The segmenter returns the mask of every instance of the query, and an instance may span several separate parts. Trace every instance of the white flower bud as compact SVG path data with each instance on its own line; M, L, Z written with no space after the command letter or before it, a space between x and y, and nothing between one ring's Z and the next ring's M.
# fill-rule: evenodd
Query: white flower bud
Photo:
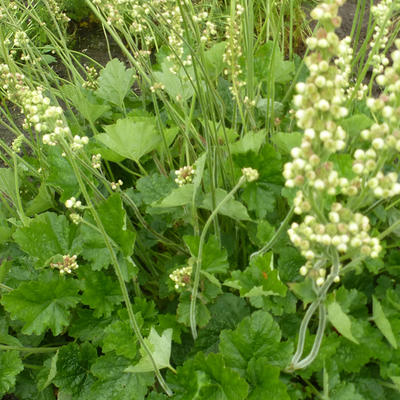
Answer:
M383 139L381 138L376 138L372 141L372 145L375 149L379 150L383 149L384 145L385 144Z
M333 223L338 223L340 221L340 217L338 213L333 211L329 213L329 220Z
M325 281L326 280L322 277L319 277L316 281L317 286L322 286Z
M330 105L328 101L324 99L322 99L317 103L317 107L322 111L328 111L330 107Z
M317 179L314 183L314 185L315 189L319 190L323 190L325 188L325 184L321 179Z
M76 203L76 199L73 197L71 197L71 198L65 201L65 206L66 208L70 208L74 207L75 203Z
M304 82L300 82L296 84L296 89L297 93L302 94L304 93L306 88L306 84Z
M324 141L328 140L332 138L332 136L331 132L327 131L328 130L324 130L320 132L320 136L319 134L321 140Z
M308 271L307 267L303 266L300 268L300 275L304 276L307 275Z

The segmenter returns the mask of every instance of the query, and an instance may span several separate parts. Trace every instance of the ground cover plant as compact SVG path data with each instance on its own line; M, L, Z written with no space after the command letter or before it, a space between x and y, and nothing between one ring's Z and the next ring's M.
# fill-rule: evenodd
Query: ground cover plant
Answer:
M400 399L400 289L399 285L400 185L398 178L400 142L400 1L383 0L371 7L365 39L359 37L367 2L359 0L350 36L340 39L334 31L342 24L338 12L344 0L329 0L312 4L313 33L306 19L306 3L296 0L281 1L87 0L84 7L77 1L0 1L0 124L14 135L12 142L0 137L0 395L5 399L118 400L161 399L292 400ZM104 66L73 46L78 27L94 23L102 28L110 61ZM122 58L113 58L111 41L120 47Z

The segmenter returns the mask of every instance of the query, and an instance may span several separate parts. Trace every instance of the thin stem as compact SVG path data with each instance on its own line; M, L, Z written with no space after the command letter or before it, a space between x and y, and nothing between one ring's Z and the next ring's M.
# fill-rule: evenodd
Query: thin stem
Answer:
M313 362L317 356L322 342L325 329L326 325L326 309L324 304L320 303L319 306L319 323L314 343L311 351L308 356L301 361L294 365L293 366L294 369L300 369L305 368Z
M36 347L38 348L32 347L26 347L14 346L4 345L0 344L0 350L14 350L23 352L36 353L36 354L41 353L50 353L55 352L60 348L58 347Z
M285 218L282 222L280 226L269 242L268 242L259 250L255 252L250 255L250 259L259 255L262 255L269 251L278 239L289 222L294 213L294 206L292 206Z
M379 235L378 237L380 240L384 238L396 229L400 224L400 219L399 219L388 228Z
M295 369L293 365L296 365L300 359L303 353L306 334L307 328L312 316L313 316L319 305L320 299L317 299L311 304L306 313L301 323L299 333L298 344L296 352L293 357L291 363L292 368L290 369Z
M154 358L150 349L146 343L141 333L140 328L133 311L128 292L119 263L111 242L100 218L100 217L95 209L90 196L82 179L75 157L67 143L63 142L64 146L63 147L70 161L81 190L90 211L103 237L104 242L110 254L115 273L117 277L127 310L130 324L142 347L150 359L156 376L161 386L168 396L172 396L172 391L167 385L159 370L158 366Z
M246 180L246 179L243 175L234 187L216 207L206 222L203 229L200 237L198 254L193 273L194 275L194 279L191 299L190 308L190 322L193 339L197 339L196 314L196 304L198 293L198 289L200 278L202 259L205 240L206 235L211 224L221 208L225 203L233 197L233 196Z
M26 217L24 213L21 199L19 191L19 186L18 169L17 158L15 153L12 154L12 155L14 166L14 182L15 186L14 190L15 190L16 201L16 205L18 210L18 214L24 226L26 226Z
M14 290L14 289L2 283L0 283L0 289L7 290L5 291L10 291Z
M321 303L325 298L326 294L333 283L335 278L339 275L339 257L337 251L334 251L332 255L333 260L332 265L332 271L318 293L318 297L310 306L303 319L300 326L298 343L296 352L292 359L291 363L288 369L291 373L294 369L304 368L300 366L307 362L309 362L306 366L313 361L318 354L326 324L326 315L324 315L325 311L320 308L320 321L316 337L310 355L303 360L299 361L304 350L304 346L307 328L311 318ZM309 363L312 355L313 358Z

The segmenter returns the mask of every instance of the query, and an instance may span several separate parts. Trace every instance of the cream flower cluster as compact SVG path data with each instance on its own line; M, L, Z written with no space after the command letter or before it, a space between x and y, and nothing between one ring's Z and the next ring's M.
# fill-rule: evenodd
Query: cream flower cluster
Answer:
M349 38L339 39L334 30L341 22L338 12L339 6L343 4L344 0L328 0L314 8L311 16L321 22L321 27L313 38L308 39L308 47L313 51L304 59L310 72L307 82L296 84L297 95L293 98L296 109L297 124L304 132L300 147L296 147L291 150L292 161L285 164L283 174L286 180L286 186L290 188L298 188L294 200L294 213L305 215L302 223L293 223L288 232L290 239L306 259L306 263L300 270L300 274L312 276L320 287L325 281L326 271L324 266L330 258L333 250L340 254L363 255L377 258L381 250L380 240L369 235L370 228L369 218L337 202L332 204L329 210L325 210L322 204L327 195L355 196L361 193L365 186L365 179L375 178L376 187L384 185L386 189L395 178L392 173L390 183L385 176L377 174L378 144L368 149L357 149L353 156L353 170L355 177L351 179L341 176L332 159L332 155L345 149L347 145L347 135L339 121L349 114L345 105L351 93L350 82L352 51Z
M93 66L89 66L85 65L85 68L87 76L86 81L81 85L85 88L96 90L98 86L97 79L99 75L95 67Z
M362 141L360 144L363 148L356 149L354 153L353 171L359 175L363 180L363 184L370 188L375 197L380 198L387 198L400 194L400 184L398 181L398 174L394 172L387 173L386 175L382 172L377 170L382 163L382 160L395 158L400 150L400 39L395 42L397 48L391 55L393 62L391 66L389 65L384 69L383 74L378 75L376 79L378 83L386 88L386 91L377 98L367 98L367 105L378 121L369 128L362 131L361 136Z
M246 168L242 168L242 173L248 182L252 182L253 181L258 180L259 176L259 172L257 170L250 167L244 167Z
M82 208L82 204L81 201L77 200L76 199L75 197L71 197L71 198L65 201L65 207L69 209L75 208L76 209L80 209Z
M178 290L178 289L183 288L190 283L191 276L192 272L192 266L188 265L190 266L183 267L179 269L174 270L169 276L170 279L175 283L174 287Z
M245 85L245 81L240 79L243 72L239 63L239 60L242 55L241 38L242 27L241 22L241 16L245 9L238 3L235 14L227 19L227 25L225 35L227 43L223 57L223 61L227 64L227 68L224 70L224 74L228 76L232 79L232 85L230 88L231 93L237 98L239 98L239 89Z
M123 181L119 179L117 182L111 182L111 188L114 192L115 191L123 185Z
M82 136L76 135L73 137L73 141L71 144L71 150L75 151L85 147L83 146L89 143L89 138L86 136L80 137Z
M379 46L378 50L384 50L388 41L390 16L392 11L393 0L381 0L380 3L371 7L371 13L373 16L376 23L374 30L373 39L370 43L370 47L373 48L379 39ZM383 53L379 53L372 56L373 72L376 73L382 73L385 66L389 65L389 60Z
M169 70L176 75L182 65L189 66L192 64L191 55L184 55L184 43L182 38L184 37L183 18L181 14L181 9L175 0L93 0L93 3L97 5L107 18L107 23L121 29L126 24L133 35L139 38L149 49L153 44L155 39L154 32L151 26L152 23L163 24L168 28L168 42L173 51L167 58L173 64ZM216 26L213 22L209 20L209 15L204 6L200 3L197 7L196 13L193 17L193 21L200 27L200 41L203 43L208 43L212 37L217 34ZM152 53L148 50L141 50L140 55L149 55Z
M47 0L47 3L49 7L51 14L58 20L56 21L62 22L66 25L69 21L70 23L70 18L67 16L65 12L63 12L57 0Z
M12 143L12 148L15 153L19 153L21 151L21 147L25 139L26 138L22 135L19 135Z
M78 225L82 220L83 219L79 214L75 213L71 213L69 216L72 222L76 225Z
M97 153L99 154L92 155L91 163L93 168L98 169L102 168L101 167L101 158L102 158L101 154Z
M301 253L307 260L306 264L300 268L301 275L306 275L313 270L319 259L329 258L329 248L333 247L340 253L346 253L352 256L365 255L376 259L382 249L378 238L371 238L369 234L370 228L371 230L369 219L360 213L354 213L349 209L344 207L339 203L333 203L329 215L329 223L320 223L315 216L307 215L302 223L293 223L288 232L291 241L300 249ZM322 284L324 281L324 275L319 274L317 283Z
M43 143L52 146L56 145L58 138L70 134L70 129L64 122L62 118L63 114L61 107L50 105L50 98L44 95L42 86L35 89L30 88L24 83L25 75L18 73L11 73L9 67L5 64L0 64L0 86L5 92L8 99L19 105L26 117L23 124L24 129L34 128L37 132L42 134Z
M195 170L193 166L185 166L175 171L176 178L175 181L178 185L180 187L181 187L188 183L191 183L194 175L195 174Z
M50 264L51 268L59 269L59 271L61 275L66 274L64 273L70 274L74 271L79 268L79 266L76 261L77 259L77 255L70 256L69 254L63 256L63 262L53 263Z
M27 34L23 31L16 31L14 37L14 41L13 43L15 47L24 47L28 45L29 43L29 38Z

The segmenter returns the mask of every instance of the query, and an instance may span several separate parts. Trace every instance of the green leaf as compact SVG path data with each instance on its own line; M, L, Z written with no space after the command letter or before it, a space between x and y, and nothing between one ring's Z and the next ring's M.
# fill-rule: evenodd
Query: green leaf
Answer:
M388 341L392 346L393 348L397 349L397 342L396 338L393 333L391 325L389 321L385 315L384 311L381 305L374 295L373 298L373 318L375 323L379 329Z
M214 236L210 236L205 244L203 249L202 270L206 271L212 274L220 273L222 274L227 272L229 268L228 258L226 249L221 248L218 239ZM193 257L197 257L199 250L199 237L191 236L184 236L183 238L191 253Z
M221 214L237 220L250 220L246 207L241 203L237 201L232 198L230 198L219 210L220 215ZM211 193L207 193L200 207L208 210L213 211L212 195ZM225 198L228 193L224 189L217 188L215 191L215 204L216 206Z
M190 326L190 292L183 292L180 296L179 300L179 304L177 310L177 320L186 326ZM196 308L196 322L199 327L203 327L206 326L210 319L210 313L206 305L202 302L198 300Z
M64 327L68 326L70 318L70 308L76 305L79 301L78 293L79 289L79 283L75 280L69 279L65 279L52 273L49 279L22 283L17 289L3 295L0 302L11 315L12 319L18 319L24 322L22 333L27 334L35 334L39 335L45 332L49 327L55 336L62 332Z
M259 47L259 48L254 56L254 71L258 81L266 81L270 76L277 83L284 83L288 82L292 79L294 72L294 63L289 61L284 61L283 56L278 46L273 41L268 41L268 42Z
M344 313L339 303L335 302L331 302L327 307L328 313L328 317L333 326L336 328L339 333L349 340L357 344L360 344L357 340L353 335L351 329L351 321L349 317Z
M291 353L291 347L286 343L280 343L281 335L279 327L270 314L264 311L256 311L250 316L243 319L239 324L235 330L225 330L221 332L219 349L225 360L227 365L242 372L248 368L249 361L253 358L257 359L261 357L265 357L271 365L276 365L282 367L286 366L289 361Z
M37 259L36 267L43 267L48 266L51 258L57 255L65 255L70 253L71 242L70 237L70 223L64 215L59 215L50 212L46 212L30 220L29 225L17 229L13 236L20 248L31 256Z
M108 125L104 127L105 133L97 134L96 139L112 150L116 153L124 157L138 162L143 156L156 149L162 139L156 128L156 122L154 117L129 117L120 119L113 125Z
M341 177L344 177L350 180L354 179L356 176L352 169L353 163L353 159L350 154L333 154L330 158L334 165L334 169L338 172Z
M192 203L195 188L194 184L186 184L186 185L174 189L160 202L156 202L151 205L154 207L167 208L174 207L178 207L186 205Z
M173 331L172 339L175 343L182 344L181 334L185 329L177 320L175 315L167 313L168 314L158 314L157 319L158 317L158 323L157 330L160 332L164 331L167 329L171 328Z
M142 177L136 181L136 188L139 193L141 200L146 204L150 204L166 197L170 193L172 189L176 188L175 183L170 179L163 175L154 173L156 174L149 175Z
M280 153L270 144L266 142L258 152L251 151L241 154L234 154L233 158L237 167L241 168L250 166L253 168L257 169L260 175L258 182L278 184L282 184L283 180L282 173L282 162Z
M46 150L48 154L47 155L48 169L49 175L47 179L47 183L52 186L59 189L62 193L59 201L64 202L68 199L73 196L77 197L80 191L79 185L74 173L71 165L67 158L61 155L62 151L59 146L50 146Z
M88 341L92 342L94 345L99 346L101 343L105 334L105 329L112 323L113 319L111 318L106 318L98 319L93 316L93 311L87 308L83 309L78 308L75 312L73 318L69 327L68 331L68 335L83 342Z
M241 139L234 143L230 145L231 153L234 154L238 154L250 152L250 151L256 153L258 152L265 141L267 132L264 130L256 132L250 132L244 135Z
M292 283L288 283L288 285L290 289L297 297L303 301L305 305L309 304L310 303L316 299L316 294L313 287L313 282L311 278L306 278L304 281L300 282Z
M163 332L161 336L157 334L157 331L152 327L148 338L145 340L159 369L166 368L170 366L170 362L172 335L172 329L168 329ZM142 349L142 359L136 364L125 369L125 372L134 372L138 373L149 372L154 371L154 367L148 354Z
M0 168L0 192L2 196L6 196L10 198L13 203L16 204L15 182L14 177L14 173L13 169L9 168Z
M25 215L30 216L46 211L51 208L55 207L54 196L54 190L50 191L48 187L43 183L42 183L39 189L37 196L27 203L25 207Z
M132 329L127 321L116 321L105 328L104 332L104 337L102 347L103 352L106 353L113 351L118 355L123 356L129 359L134 359L137 354L137 340L133 333Z
M265 185L254 182L248 184L245 188L242 194L242 197L247 206L249 210L254 211L258 219L263 219L270 212L274 211L275 207L275 197L273 191Z
M335 400L365 400L365 399L356 389L356 388L353 383L342 383L336 387L332 394L332 396L330 396L330 399Z
M60 348L58 352L58 356L56 365L57 371L56 375L53 380L53 382L61 391L71 395L75 398L80 398L79 395L83 393L87 387L91 385L94 380L89 371L91 366L97 357L97 353L95 347L88 343L83 343L81 346L76 343L71 343Z
M83 400L144 400L147 390L147 386L152 385L154 380L153 374L143 374L123 373L130 363L130 361L111 353L97 359L91 368L91 372L99 379L90 388L87 394Z
M260 113L264 115L268 115L268 113L274 113L273 115L276 117L280 118L284 116L284 105L280 102L276 101L275 102L273 98L268 97L266 98L259 98L256 104L256 108L260 111Z
M77 87L71 84L62 88L62 92L71 100L74 106L84 118L93 123L105 113L110 110L110 106L108 104L104 104L103 101L96 97L91 90Z
M3 344L11 346L22 346L21 342L15 337L11 335L8 334L9 328L8 323L7 323L5 318L3 319L4 318L0 319L0 344Z
M287 288L280 280L278 270L274 270L272 264L272 253L267 253L267 254L257 256L251 259L250 266L243 271L237 270L232 272L232 278L225 281L224 285L238 289L242 297L267 296L275 295L282 296L286 296Z
M127 223L126 211L123 206L121 198L118 193L114 193L95 208L108 235L113 241L114 247L118 246L125 256L131 256L133 249L136 236L136 233L128 228ZM102 236L98 231L87 225L81 224L79 229L79 236L74 240L82 246L82 256L88 261L92 263L92 270L99 270L108 266L111 262L111 257ZM84 216L87 221L96 226L94 219L88 211Z
M272 134L271 140L283 154L290 154L291 149L295 147L299 147L301 143L302 137L302 133L298 132L292 132L288 133L284 132L278 132L273 135Z
M2 396L9 392L15 385L16 380L16 376L24 369L23 364L21 360L17 351L0 351L0 396Z
M203 175L207 158L207 152L204 152L196 161L194 165L195 172L193 180L193 183L196 189L200 187L201 184L203 179Z
M103 316L107 317L110 316L116 305L120 304L123 300L118 283L115 278L100 272L95 272L86 268L81 268L79 271L79 276L82 286L83 294L81 298L82 303L94 309L93 315L97 318Z
M211 318L207 326L199 331L199 336L195 344L196 350L202 350L206 353L214 352L218 352L219 334L224 329L234 329L239 322L250 314L250 308L246 301L243 299L230 293L224 293L216 298L215 303L210 306Z
M104 99L117 106L122 107L124 98L129 92L134 81L134 69L126 69L122 62L115 58L107 63L106 67L100 72L100 75L97 81L99 86L95 93L99 97Z
M191 78L192 82L195 80L194 76L193 67L185 68L184 72L181 68L177 74L170 71L171 63L165 60L161 65L162 71L157 71L153 72L156 81L164 86L166 91L171 98L174 102L179 96L184 102L188 100L192 97L194 93L194 89L193 84L189 79L187 73Z
M57 373L57 372L58 350L55 355L49 358L44 362L44 366L39 372L37 378L37 386L40 391L44 390L47 387L51 384L53 380Z
M236 372L226 366L222 357L220 354L210 354L206 357L202 352L198 352L195 357L186 361L183 366L177 368L177 375L170 378L175 395L176 400L186 400L190 399L203 400L247 400L248 386L245 380L240 377Z
M350 137L354 137L359 134L362 130L367 129L375 122L366 116L367 115L361 114L355 114L341 122L341 125L348 134Z
M290 397L287 392L287 386L279 380L280 371L279 367L268 365L268 359L262 357L258 359L254 358L249 362L246 374L247 379L251 385L252 389L249 394L248 400L272 399L275 400L290 400Z
M225 63L224 64L223 57L226 46L226 42L220 42L214 44L211 48L204 53L205 61L205 67L207 71L207 75L210 80L215 80L223 71Z
M257 231L256 235L257 245L261 247L262 246L269 242L272 238L275 232L275 228L266 220L262 220L257 223Z

